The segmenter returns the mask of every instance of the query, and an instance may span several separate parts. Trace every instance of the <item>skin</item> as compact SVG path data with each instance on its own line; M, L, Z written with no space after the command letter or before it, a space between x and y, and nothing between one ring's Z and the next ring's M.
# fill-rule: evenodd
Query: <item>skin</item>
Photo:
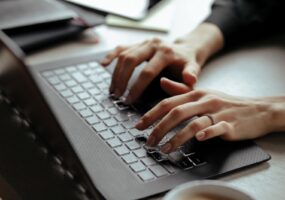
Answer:
M142 43L129 46L120 46L106 56L101 63L103 66L107 66L117 58L117 62L112 79L110 89L110 93L114 93L118 97L123 95L126 89L128 83L136 67L145 61L148 61L146 65L136 80L127 97L126 103L132 103L138 99L138 98L155 77L164 69L170 70L170 72L183 81L180 83L176 82L176 86L173 90L172 85L170 85L162 79L161 86L165 91L172 95L192 90L193 86L197 81L197 78L202 66L209 57L218 51L223 48L223 36L219 29L214 25L207 23L203 23L197 27L194 31L170 44L164 42L157 38L143 42Z
M135 68L144 61L148 62L142 71L128 95L127 99L127 103L134 103L153 79L164 69L170 70L176 77L180 78L181 82L176 82L166 78L161 78L161 87L173 97L163 100L148 112L141 118L136 126L137 129L142 130L147 128L157 121L160 120L155 126L147 142L148 146L156 146L168 132L182 122L186 120L192 119L187 125L160 149L165 153L169 153L173 151L190 139L195 137L200 141L208 140L215 137L219 137L231 141L251 139L256 138L275 131L285 131L285 97L269 97L257 99L231 96L220 92L204 90L192 90L203 65L211 56L223 48L224 44L224 39L222 33L215 25L204 23L197 27L194 31L170 44L165 43L158 39L149 40L142 43L130 46L124 46L118 47L112 52L102 61L102 65L107 66L116 59L118 60L112 79L110 92L120 97L125 92L127 84Z
M260 137L270 132L285 130L285 97L270 97L257 99L231 96L217 91L200 90L196 90L179 95L163 100L143 116L136 126L140 130L144 130L159 119L162 119L154 128L147 142L148 146L156 146L166 133L179 124L184 121L192 118L196 116L200 116L190 122L165 145L160 149L165 153L169 153L175 150L191 138L196 137L200 142L218 136L226 140L232 141L250 139ZM214 123L211 120L207 115L211 115Z

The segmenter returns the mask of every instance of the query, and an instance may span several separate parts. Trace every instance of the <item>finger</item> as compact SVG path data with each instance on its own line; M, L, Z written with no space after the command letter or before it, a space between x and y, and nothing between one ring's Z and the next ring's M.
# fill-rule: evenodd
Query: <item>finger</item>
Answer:
M167 93L172 96L177 95L183 94L188 92L192 90L192 88L182 83L176 82L166 78L162 78L160 82L161 86L162 89Z
M182 145L195 136L196 133L210 126L211 124L211 122L207 116L202 116L192 121L178 133L172 138L164 145L162 146L161 151L165 153L169 153L175 150Z
M124 56L124 62L121 67L122 68L117 76L121 78L119 79L115 79L118 81L114 83L115 90L117 90L118 96L121 96L125 91L130 78L135 68L143 62L150 59L153 55L155 50L150 45L146 44L130 49L129 49Z
M198 64L194 63L189 63L184 69L182 73L183 79L183 80L187 85L191 87L196 83L198 79L198 75L200 71L200 66Z
M148 146L156 146L167 133L168 132L182 122L195 116L205 113L209 110L209 104L206 102L190 102L192 103L187 103L179 106L171 110L154 128L147 142Z
M144 90L153 80L168 64L168 59L165 58L165 55L161 52L157 52L145 67L139 75L137 79L131 89L126 100L126 101L128 104L132 103L141 95Z
M115 48L116 49L107 54L103 60L101 61L101 65L106 66L107 66L117 57L118 57L119 54L129 48L128 46L119 46Z
M231 124L227 122L223 121L222 121L218 123L202 130L196 134L196 136L197 140L202 141L219 136L227 134L231 135L233 131L233 128Z
M136 128L142 130L147 128L152 124L159 119L160 119L167 113L174 108L178 106L189 102L193 102L196 101L204 95L205 94L201 91L193 91L188 93L168 98L163 100L146 113L140 120L138 124L137 123Z

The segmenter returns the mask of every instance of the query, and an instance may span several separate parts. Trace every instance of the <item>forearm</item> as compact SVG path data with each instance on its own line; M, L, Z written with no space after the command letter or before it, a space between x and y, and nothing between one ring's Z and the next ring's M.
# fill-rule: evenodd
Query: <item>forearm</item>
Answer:
M207 60L213 55L223 48L224 44L224 40L223 35L219 28L215 25L210 23L202 23L194 30L188 34L183 37L177 39L175 43L182 43L196 50L197 54L197 59L198 63L202 65Z

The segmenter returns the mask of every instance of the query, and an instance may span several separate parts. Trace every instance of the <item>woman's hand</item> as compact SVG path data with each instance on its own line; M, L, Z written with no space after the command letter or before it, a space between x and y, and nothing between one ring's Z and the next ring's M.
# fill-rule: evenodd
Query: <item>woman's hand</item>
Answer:
M129 92L126 102L131 103L137 99L151 82L162 70L167 69L171 70L171 73L177 77L177 79L182 80L183 84L178 82L174 90L162 79L161 84L162 88L171 95L181 94L192 90L193 85L197 82L197 78L202 66L209 56L213 54L221 48L223 44L223 40L218 28L213 25L207 24L202 24L194 31L184 38L170 44L163 42L159 39L154 39L138 44L130 46L120 46L106 56L104 60L101 62L103 66L108 66L114 59L118 58L110 88L110 93L114 93L118 97L123 95L127 87L128 82L132 74L136 67L145 61L149 61L139 75Z
M230 96L223 93L211 91L205 91L197 90L169 98L162 101L152 109L144 115L136 126L140 130L146 129L156 121L162 119L154 128L147 142L149 146L156 146L168 132L182 122L189 119L193 119L178 133L163 146L161 150L166 153L170 153L190 139L195 137L200 141L206 140L215 137L219 136L224 139L232 141L256 138L264 135L270 132L275 131L285 130L285 97L273 98L253 99ZM197 118L192 118L197 116Z

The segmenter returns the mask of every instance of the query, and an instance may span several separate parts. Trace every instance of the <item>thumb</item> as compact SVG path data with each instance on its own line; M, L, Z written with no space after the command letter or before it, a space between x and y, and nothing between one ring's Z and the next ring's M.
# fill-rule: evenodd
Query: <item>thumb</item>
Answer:
M170 80L170 79L165 78L161 78L160 83L162 89L167 93L172 96L186 93L192 90L193 89L186 85L185 84Z
M193 85L197 82L198 78L198 75L200 71L200 66L198 64L194 63L189 63L184 69L182 73L184 84L185 82L188 86L193 87Z

